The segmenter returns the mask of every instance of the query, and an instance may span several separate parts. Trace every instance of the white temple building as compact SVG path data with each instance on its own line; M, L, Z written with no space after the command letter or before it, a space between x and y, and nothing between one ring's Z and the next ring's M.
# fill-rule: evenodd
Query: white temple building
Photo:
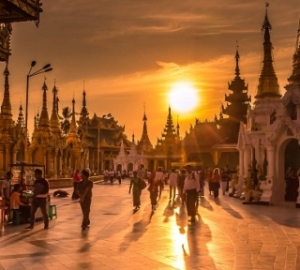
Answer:
M251 166L256 168L259 180L258 185L263 192L260 201L269 204L279 204L285 201L292 201L299 205L300 201L300 195L298 179L300 164L300 152L299 148L300 140L300 45L299 41L300 29L300 21L298 27L296 47L294 52L292 74L288 79L288 83L285 87L286 91L281 91L278 82L273 63L272 49L273 50L270 36L270 32L272 28L266 11L265 19L262 28L264 35L263 50L264 52L260 77L253 108L249 106L247 116L247 124L241 124L238 141L239 159L239 181L236 196L240 196L243 191L243 187L246 175L248 174ZM284 92L283 97L280 92Z
M144 165L144 167L147 163L146 159L144 155L137 152L137 148L133 140L130 151L127 153L125 152L123 140L121 142L121 146L120 151L118 155L114 160L114 167L117 171L121 171L125 170L128 172L132 171L136 171L138 169L139 165Z

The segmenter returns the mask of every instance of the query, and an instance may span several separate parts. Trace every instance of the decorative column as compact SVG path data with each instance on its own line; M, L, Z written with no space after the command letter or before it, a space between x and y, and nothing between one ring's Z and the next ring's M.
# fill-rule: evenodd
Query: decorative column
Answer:
M5 148L5 163L4 168L5 166L5 171L7 171L10 164L10 151L9 147L10 149L9 145L6 145Z
M248 174L249 165L251 165L251 147L252 146L248 145L246 147L245 145L244 152L244 168L243 172L244 174L243 176L247 174Z
M245 156L245 152L243 148L240 148L239 151L239 171L237 172L238 174L238 184L237 189L234 195L232 196L236 197L240 197L243 191L244 180L245 170L248 169L244 167L245 165L244 158L245 160L244 154Z
M275 166L274 162L275 158L274 153L274 146L268 146L267 151L268 168L267 178L273 178L274 174L274 166Z
M257 139L256 137L254 145L255 151L255 158L257 162L257 164L261 164L261 160L260 145L258 137Z
M3 171L5 170L4 165L4 157L3 148L4 147L0 146L0 170L4 170Z
M267 148L267 161L268 161L267 180L265 181L261 181L260 188L263 192L260 201L264 202L269 203L271 202L271 198L272 194L274 171L275 166L274 162L275 162L274 150L275 150L273 145L268 145Z
M12 163L16 163L17 159L17 154L18 152L15 148L15 146L13 150Z
M56 178L57 178L58 173L57 172L57 157L58 155L56 150L55 153L53 157L53 169L54 173L53 177Z

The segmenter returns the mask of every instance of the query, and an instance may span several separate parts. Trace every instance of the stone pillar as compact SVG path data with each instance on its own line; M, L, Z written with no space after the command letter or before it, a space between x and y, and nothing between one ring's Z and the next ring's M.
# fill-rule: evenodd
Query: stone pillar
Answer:
M3 148L4 147L0 146L0 170L1 170L5 171L4 164L4 155Z
M254 146L255 150L255 158L257 162L257 164L260 164L261 166L261 156L260 145L260 141L261 140L257 139L256 138Z
M55 151L53 158L53 171L54 173L53 177L56 178L57 178L58 173L57 172L57 151Z
M239 172L237 172L238 174L238 186L236 191L234 195L232 196L236 197L240 197L243 191L244 180L245 170L247 168L243 167L245 166L244 158L245 160L245 150L242 148L240 148L239 151Z
M13 151L12 163L16 163L17 159L17 155L18 151L14 150Z
M274 157L275 151L273 150L275 150L273 145L268 145L267 148L267 157L268 165L267 180L265 181L261 181L260 188L263 192L260 201L269 203L271 202L271 198L273 191L272 192L273 186L273 181L275 165L275 155Z
M80 170L81 166L80 150L79 148L75 154L76 157L75 164L76 169Z
M213 150L212 154L214 163L215 163L215 166L219 165L218 164L219 158L219 154L218 150Z
M47 169L48 174L52 174L52 176L55 172L54 171L54 165L53 152L50 150L48 150L47 153L47 159L48 163L47 161L48 171Z
M269 177L273 177L274 175L274 170L275 166L274 162L275 160L274 151L274 147L272 146L268 146L267 151L268 170L267 175Z
M5 171L7 171L10 164L10 149L9 145L6 145L5 148L5 166L4 164Z
M243 171L244 175L248 174L248 169L250 164L251 166L251 145L250 147L249 145L245 147L244 150L244 169Z
M63 159L61 155L59 157L59 166L58 167L59 171L58 172L59 176L63 175L63 165L62 167L63 163Z

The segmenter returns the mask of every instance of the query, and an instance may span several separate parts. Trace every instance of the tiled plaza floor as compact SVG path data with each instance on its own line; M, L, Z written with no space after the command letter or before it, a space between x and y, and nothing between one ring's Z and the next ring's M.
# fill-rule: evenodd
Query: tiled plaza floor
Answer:
M196 223L190 225L184 208L168 209L167 190L163 194L156 212L152 215L147 191L143 191L141 208L137 213L133 213L131 203L131 197L128 193L128 180L121 185L94 185L91 218L91 228L81 233L81 217L80 205L69 198L52 198L52 204L57 204L58 218L51 221L49 230L43 230L43 223L37 223L33 231L25 231L26 225L14 226L7 226L2 229L0 241L0 269L53 269L57 270L70 269L94 269L101 270L112 269L127 270L131 269L146 270L189 269L203 269L207 270L218 269L224 270L231 269L265 269L296 270L300 269L300 209L270 206L243 205L239 200L220 195L220 200L215 200L208 195L203 199L199 210L200 214Z

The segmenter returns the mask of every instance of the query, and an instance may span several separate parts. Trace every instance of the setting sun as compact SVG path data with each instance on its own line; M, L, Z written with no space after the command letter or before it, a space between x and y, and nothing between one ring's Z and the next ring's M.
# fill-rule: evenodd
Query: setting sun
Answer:
M197 106L199 101L199 97L197 91L194 86L190 83L186 82L181 82L174 84L170 91L169 96L169 101L172 108L173 109L177 111L184 112L188 112L192 110Z

